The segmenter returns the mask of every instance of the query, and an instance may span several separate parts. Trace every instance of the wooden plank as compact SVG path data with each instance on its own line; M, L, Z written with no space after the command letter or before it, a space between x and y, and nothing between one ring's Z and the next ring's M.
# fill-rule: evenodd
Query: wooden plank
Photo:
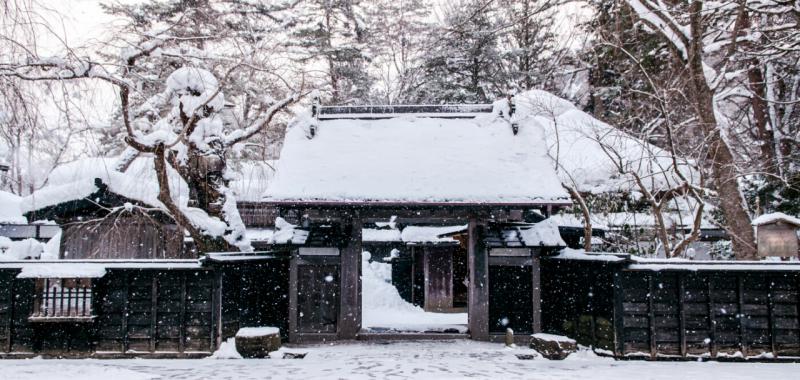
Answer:
M477 219L472 218L469 223L468 232L469 241L468 252L469 256L468 260L470 273L469 304L468 308L469 318L468 323L471 336L473 340L479 340L486 341L490 340L488 319L489 313L488 255L484 242L485 234L485 226L478 223Z
M296 343L298 338L298 293L297 295L298 287L298 257L297 253L293 253L290 263L289 297L289 342Z
M655 358L657 354L656 333L656 327L654 299L655 294L653 274L647 274L648 288L648 316L649 324L648 322L649 336L649 348L651 357Z
M713 305L714 305L713 291L714 291L713 283L713 279L712 275L707 275L708 303L709 325L709 335L710 343L709 341L710 356L716 358L717 356L716 331L716 311Z
M685 286L684 279L685 275L682 273L677 274L678 288L678 305L679 311L678 315L679 329L680 353L681 357L686 357L687 355L686 325L686 313L684 305L685 299Z
M341 283L340 316L337 325L337 334L340 339L356 339L361 328L361 278L362 230L362 222L356 212L345 225L350 229L350 234L345 239L344 245L341 250L340 279Z
M542 332L541 294L541 264L540 255L538 251L533 254L531 270L532 274L532 305L533 309L532 320L532 329L533 333L538 333Z

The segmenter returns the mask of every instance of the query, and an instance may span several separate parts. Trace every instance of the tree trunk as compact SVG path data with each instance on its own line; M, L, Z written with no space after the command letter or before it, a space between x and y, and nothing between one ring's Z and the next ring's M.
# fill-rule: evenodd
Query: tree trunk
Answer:
M738 175L735 165L733 155L723 136L714 112L713 95L705 76L702 57L702 1L693 1L690 9L691 19L691 35L692 39L687 59L687 63L690 74L690 90L693 104L700 121L700 125L708 144L708 158L711 162L713 180L720 199L720 206L725 218L726 229L731 236L733 249L738 260L755 259L756 255L754 230L751 225L750 217L745 207L745 202L738 186Z

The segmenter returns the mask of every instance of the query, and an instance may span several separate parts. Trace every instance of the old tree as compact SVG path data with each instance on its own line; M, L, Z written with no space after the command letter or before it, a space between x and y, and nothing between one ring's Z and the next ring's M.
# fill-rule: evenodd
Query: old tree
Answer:
M268 36L270 30L258 22L265 18L249 17L247 25L237 24L242 30L231 28L231 17L244 14L236 10L225 13L214 8L201 6L183 7L154 4L140 5L156 7L147 11L164 18L160 20L137 21L138 7L111 9L132 18L127 35L134 37L118 46L105 46L105 51L94 55L108 58L89 58L67 47L62 57L43 57L33 49L18 49L0 62L0 76L17 81L99 81L111 85L118 94L120 133L111 137L126 142L117 168L122 171L134 159L143 154L153 157L159 192L157 207L166 212L193 238L199 252L250 249L232 191L227 187L226 157L236 145L245 142L268 127L276 115L298 99L300 89L285 85L282 91L288 95L278 100L256 92L251 83L286 83L263 59L269 40L255 37L253 30ZM175 194L177 177L188 189L188 194ZM270 9L252 8L251 15L269 15ZM202 28L196 27L198 19L208 20ZM122 53L108 54L113 49Z

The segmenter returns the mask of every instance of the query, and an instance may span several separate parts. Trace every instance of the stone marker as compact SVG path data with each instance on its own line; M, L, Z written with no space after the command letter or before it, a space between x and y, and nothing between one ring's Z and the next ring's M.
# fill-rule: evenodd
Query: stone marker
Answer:
M281 346L281 341L279 329L274 327L250 327L246 328L241 328L237 333L235 338L236 348L240 355L244 358L267 358L270 352L277 351Z
M530 345L529 347L537 351L544 357L551 360L563 360L570 354L577 351L576 341L572 339L562 336L542 333L532 334L532 337Z

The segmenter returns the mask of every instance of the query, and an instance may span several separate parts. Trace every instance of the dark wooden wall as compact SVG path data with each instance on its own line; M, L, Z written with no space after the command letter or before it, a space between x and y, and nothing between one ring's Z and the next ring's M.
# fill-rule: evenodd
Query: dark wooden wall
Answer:
M552 259L541 259L542 315L543 332L568 336L587 346L609 350L614 350L613 304L613 274L620 266L600 261L579 261Z
M792 272L720 271L697 272L679 271L621 271L615 278L615 304L617 344L614 351L619 355L643 355L651 357L673 356L678 357L706 356L717 357L728 356L740 352L745 356L756 356L763 353L771 353L777 356L800 356L800 321L798 311L800 307L800 275Z
M184 237L175 224L162 224L140 217L123 217L119 218L105 218L96 222L74 223L63 224L60 251L61 258L72 259L184 259L195 258L195 254L183 248Z

